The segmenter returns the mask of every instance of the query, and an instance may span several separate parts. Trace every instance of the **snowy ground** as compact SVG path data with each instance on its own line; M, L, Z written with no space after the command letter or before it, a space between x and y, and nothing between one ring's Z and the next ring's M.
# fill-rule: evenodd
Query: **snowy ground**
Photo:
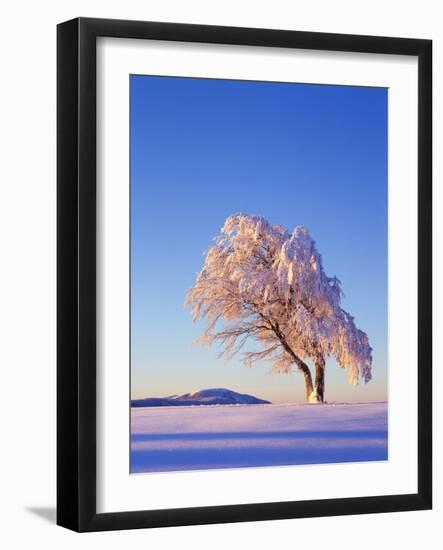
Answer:
M387 403L365 403L357 404L299 405L236 405L181 407L131 408L131 472L152 472L186 470L346 462L374 461L387 460Z

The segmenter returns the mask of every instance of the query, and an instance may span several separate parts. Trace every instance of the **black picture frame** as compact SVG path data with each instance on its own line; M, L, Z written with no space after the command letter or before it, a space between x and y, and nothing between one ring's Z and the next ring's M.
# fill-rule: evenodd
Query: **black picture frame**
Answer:
M333 34L152 22L78 18L58 25L57 162L57 272L57 524L79 532L154 527L359 514L430 509L432 505L432 300L432 146L432 44L431 40ZM96 506L96 229L96 37L108 37L256 46L417 56L418 61L418 369L418 490L416 494L267 503L112 513L97 513Z

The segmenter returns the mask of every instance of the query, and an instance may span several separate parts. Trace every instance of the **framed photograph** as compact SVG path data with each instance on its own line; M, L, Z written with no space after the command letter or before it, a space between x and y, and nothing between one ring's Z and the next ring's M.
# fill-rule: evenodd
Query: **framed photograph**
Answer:
M430 40L82 18L58 25L58 490L57 523L76 532L430 509L432 504L432 463L431 168L432 44Z

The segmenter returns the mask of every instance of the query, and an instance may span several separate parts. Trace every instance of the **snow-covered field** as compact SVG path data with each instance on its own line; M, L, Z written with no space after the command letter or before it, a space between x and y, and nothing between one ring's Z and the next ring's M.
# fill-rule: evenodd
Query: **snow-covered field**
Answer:
M299 405L290 404L258 405L227 405L215 406L131 408L131 472L151 472L188 470L345 462L376 461L387 459L387 403L362 403L357 404Z

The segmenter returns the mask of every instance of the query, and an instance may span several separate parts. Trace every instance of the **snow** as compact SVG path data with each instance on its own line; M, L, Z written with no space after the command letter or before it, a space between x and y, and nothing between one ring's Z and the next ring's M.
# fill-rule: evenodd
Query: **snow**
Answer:
M309 395L308 402L311 404L317 403L321 401L319 398L319 397L316 387L313 392Z
M298 405L291 404L255 405L234 405L145 408L131 408L131 469L132 473L291 465L371 461L387 460L387 402L374 403Z

